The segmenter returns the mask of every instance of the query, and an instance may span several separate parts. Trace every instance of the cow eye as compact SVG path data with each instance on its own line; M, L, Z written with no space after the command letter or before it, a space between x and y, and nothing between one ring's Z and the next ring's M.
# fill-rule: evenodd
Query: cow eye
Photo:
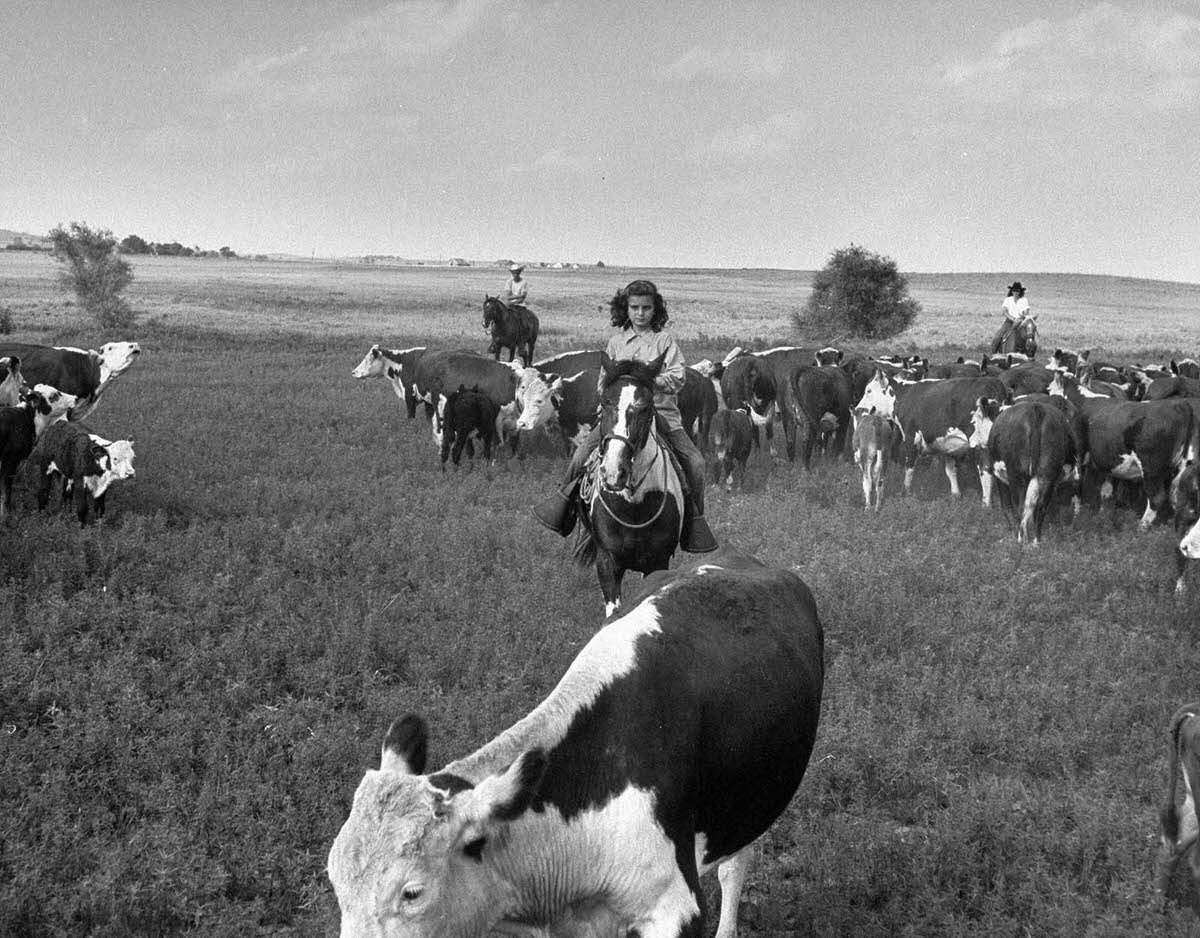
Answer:
M400 895L402 902L410 903L420 899L424 892L424 887L417 884L408 884L402 888Z
M463 851L466 856L478 862L482 862L482 853L486 843L486 837L478 837L464 845Z

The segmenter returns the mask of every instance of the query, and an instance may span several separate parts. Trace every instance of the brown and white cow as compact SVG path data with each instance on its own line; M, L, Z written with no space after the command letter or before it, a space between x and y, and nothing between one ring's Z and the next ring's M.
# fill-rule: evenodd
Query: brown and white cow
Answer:
M824 679L822 630L811 592L794 572L771 568L727 550L648 577L630 612L600 629L577 656L551 694L526 716L472 753L426 775L427 728L412 714L394 722L385 739L379 770L367 771L355 794L353 807L329 854L328 871L342 911L342 937L472 938L500 934L689 938L702 934L705 912L699 876L716 867L722 891L717 938L735 938L738 901L757 841L785 809L801 783L816 737ZM753 675L753 694L747 694L746 675Z
M427 347L422 346L405 349L385 349L375 343L352 373L352 377L359 379L374 377L382 377L387 379L397 396L404 403L409 419L415 418L419 399L412 387L417 366Z
M900 432L893 422L873 409L867 412L855 414L855 425L852 438L853 457L861 473L865 511L878 513L882 508L883 483L892 452Z
M6 343L0 344L0 356L18 356L21 360L21 369L25 382L32 387L42 383L74 398L76 402L67 415L70 420L82 420L94 410L102 396L115 380L130 368L140 354L140 345L135 342L114 342L103 345L99 351L65 347L52 347L32 344Z
M723 408L716 413L710 425L709 449L716 460L727 491L732 490L735 480L740 487L744 485L747 464L753 445L755 429L746 410Z

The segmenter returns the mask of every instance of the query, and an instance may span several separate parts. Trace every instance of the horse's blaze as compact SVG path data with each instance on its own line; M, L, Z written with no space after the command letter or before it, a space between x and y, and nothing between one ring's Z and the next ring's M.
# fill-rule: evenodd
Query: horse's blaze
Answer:
M632 438L632 425L630 419L630 411L636 401L637 390L635 386L630 385L621 388L618 400L615 406L616 418L610 433L617 438L606 440L603 445L600 466L600 475L602 483L609 489L624 489L628 482L633 455L629 445L625 440Z

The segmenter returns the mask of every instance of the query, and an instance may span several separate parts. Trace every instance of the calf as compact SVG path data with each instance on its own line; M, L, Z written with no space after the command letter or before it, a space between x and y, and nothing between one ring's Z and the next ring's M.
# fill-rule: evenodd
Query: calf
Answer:
M441 436L441 465L444 473L447 459L451 457L456 468L460 465L461 455L470 438L475 435L482 441L485 459L493 462L493 447L499 444L497 425L500 409L499 405L486 394L475 388L468 389L460 385L459 390L447 396L440 396L435 419Z
M716 867L722 892L717 938L734 938L740 893L759 839L787 807L802 780L816 739L824 678L822 629L811 592L794 572L765 566L727 550L674 570L650 574L630 612L598 630L542 704L491 741L434 773L426 774L427 724L414 714L394 722L384 741L380 769L367 771L329 855L328 870L340 907L342 938L390 935L473 938L499 934L676 938L707 934L700 875Z
M1200 911L1200 853L1197 849L1200 832L1195 801L1200 778L1200 702L1184 705L1172 715L1169 725L1168 779L1165 802L1160 815L1160 846L1156 866L1156 891L1165 898L1179 860L1186 856L1196 893L1192 897L1193 907ZM1177 805L1180 777L1185 788L1182 805Z
M110 441L89 431L92 440L106 451L108 458L108 467L99 475L88 475L83 478L83 485L86 490L95 516L98 520L103 519L106 511L107 493L113 483L134 477L136 473L133 464L135 454L132 440L122 440ZM71 480L64 478L62 487L64 502L72 492L74 487Z
M697 370L688 366L685 370L685 381L677 396L677 401L681 416L682 426L692 440L701 449L707 448L709 437L709 431L713 416L718 411L718 397L712 381Z
M898 432L893 422L872 408L870 412L857 415L852 440L854 459L861 472L865 511L879 512L882 504L883 482Z
M13 484L16 472L22 462L30 456L38 439L49 425L75 405L77 399L72 395L62 393L53 388L39 384L34 390L26 392L20 405L0 407L0 522L13 508Z
M738 486L744 486L746 467L755 437L754 427L746 411L723 409L716 413L710 427L710 450L720 464L721 477L725 480L726 491L730 491L736 479Z
M20 393L23 381L20 369L20 358L16 356L7 356L0 359L0 406L16 406L20 401Z
M1171 502L1174 512L1176 536L1180 538L1176 549L1177 567L1176 593L1184 592L1184 574L1188 561L1200 559L1200 464L1190 461L1177 476L1171 486Z
M100 477L110 469L108 450L97 443L85 429L76 423L60 421L49 426L41 435L31 457L38 481L37 496L39 511L47 507L51 485L56 477L62 477L64 506L71 503L67 501L67 493L73 489L73 500L77 516L81 524L86 524L91 496L84 481L88 477Z

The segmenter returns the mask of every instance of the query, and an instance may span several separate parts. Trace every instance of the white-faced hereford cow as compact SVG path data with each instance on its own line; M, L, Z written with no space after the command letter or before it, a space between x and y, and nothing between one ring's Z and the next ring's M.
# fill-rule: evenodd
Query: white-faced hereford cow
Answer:
M1168 501L1170 482L1189 460L1196 460L1200 452L1200 416L1187 400L1176 398L1145 402L1120 401L1105 397L1079 398L1076 404L1086 423L1089 483L1099 483L1102 506L1112 497L1114 479L1140 482L1148 503L1139 526L1145 531L1151 526Z
M417 364L425 352L427 347L417 347L406 349L385 349L376 343L368 352L352 373L352 378L361 379L372 377L383 377L388 380L399 399L404 403L409 419L415 418L419 399L411 388L414 381Z
M1182 706L1172 715L1168 728L1168 776L1166 794L1160 816L1160 847L1157 859L1155 885L1160 896L1166 897L1179 860L1186 856L1195 891L1192 897L1192 906L1200 913L1200 851L1197 847L1200 835L1196 804L1197 788L1200 784L1200 701ZM1183 780L1183 798L1179 797L1179 780Z
M878 414L894 419L902 435L901 447L905 472L904 485L906 493L911 492L916 461L924 454L943 456L945 472L950 484L952 496L959 497L958 464L973 455L970 439L973 431L972 417L980 397L1004 401L1007 391L1000 379L993 377L968 377L893 384L880 372L876 372L855 410L869 412L873 406Z
M749 416L744 409L731 410L725 407L716 413L710 425L710 450L717 462L727 491L731 490L736 479L739 485L744 485L747 463L752 449L755 431Z
M543 428L549 431L556 427L569 454L599 421L600 394L598 388L600 369L598 365L564 377L553 373L541 374L527 370L520 380L517 391L520 413L516 423L517 430L521 432Z
M16 356L0 357L0 406L14 406L20 402L20 394L23 383L23 378L20 371L20 359Z
M65 394L47 385L39 384L31 391L24 392L21 403L14 406L0 406L0 521L13 509L13 484L18 467L30 456L39 438L47 428L78 403L73 395Z
M23 380L30 386L44 384L77 399L67 416L71 420L82 420L92 412L109 386L132 365L141 351L137 342L113 342L103 345L100 351L26 344L0 344L0 356L19 356Z
M426 776L426 724L413 715L394 722L385 740L380 769L367 772L354 796L353 809L330 851L328 869L342 911L342 937L474 938L494 934L700 938L705 918L699 874L717 866L721 888L720 938L734 938L739 897L756 841L783 811L800 785L815 741L823 686L823 635L813 597L799 576L726 551L649 577L631 612L601 628L580 652L552 693L527 716L477 750Z
M1184 573L1189 561L1200 559L1200 464L1190 461L1176 477L1171 487L1171 502L1174 512L1176 535L1180 538L1176 550L1178 565L1175 591L1179 593L1184 592Z

